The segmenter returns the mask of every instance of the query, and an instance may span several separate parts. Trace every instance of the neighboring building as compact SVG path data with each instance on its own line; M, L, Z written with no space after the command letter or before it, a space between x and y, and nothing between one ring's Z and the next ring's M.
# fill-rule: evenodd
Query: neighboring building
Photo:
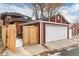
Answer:
M34 35L34 33L33 33L33 36L28 36L28 34L26 35L26 37L25 37L27 40L33 40L31 41L32 44L32 41L33 41L33 44L35 40L34 39L36 39L36 42L37 44L42 44L47 42L56 41L56 40L60 40L60 39L69 39L69 23L66 21L66 19L62 16L61 15L58 15L58 14L50 18L50 20L47 18L43 20L36 20L36 21L31 21L25 24L23 24L24 27L26 26L26 27L28 26L31 27L31 26L37 27L38 28L35 33L36 33L36 36ZM27 37L32 37L32 39L27 38ZM29 31L32 32L32 30ZM25 30L28 31L25 29ZM32 27L33 28L33 27ZM32 33L31 33L32 34ZM33 36L34 36L34 37ZM35 38L36 37L36 38Z
M3 21L3 25L16 24L17 32L19 36L21 33L21 31L20 24L25 23L31 20L31 18L27 16L23 15L19 13L13 12L3 12L5 13L1 13L1 20Z
M72 36L75 36L79 34L79 24L74 24L76 23L72 24L71 24L70 28L72 31Z
M44 21L47 21L59 23L69 24L69 22L65 19L63 15L59 14L57 14L49 18L45 18Z

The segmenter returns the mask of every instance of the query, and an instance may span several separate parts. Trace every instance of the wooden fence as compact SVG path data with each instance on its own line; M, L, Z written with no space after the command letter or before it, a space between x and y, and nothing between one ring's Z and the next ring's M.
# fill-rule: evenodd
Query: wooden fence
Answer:
M39 42L38 36L39 32L38 31L38 27L34 26L23 26L23 42L24 46L29 45L38 44Z
M12 24L13 25L3 26L2 29L2 39L4 47L5 48L7 48L14 52L16 52L16 25Z
M4 50L6 47L6 26L2 26L2 39Z
M14 24L6 26L4 26L2 28L2 39L4 47L7 48L13 52L16 52L16 38L17 34L16 29L16 25ZM25 46L30 45L39 44L39 40L40 42L39 37L39 33L38 29L40 29L36 26L23 26L23 45Z

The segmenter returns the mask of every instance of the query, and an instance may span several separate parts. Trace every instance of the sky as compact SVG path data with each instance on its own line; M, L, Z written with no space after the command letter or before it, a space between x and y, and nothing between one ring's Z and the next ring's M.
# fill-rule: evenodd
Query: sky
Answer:
M65 6L61 8L63 8L65 9L61 11L62 14L69 22L74 23L76 22L79 23L79 4L68 4Z
M32 17L32 11L30 7L30 4L28 3L0 3L0 13L5 12L17 12L28 16ZM61 15L62 14L67 20L68 21L72 23L77 22L79 23L79 4L69 3L66 4L66 5L60 8ZM63 10L61 10L62 9L63 7Z

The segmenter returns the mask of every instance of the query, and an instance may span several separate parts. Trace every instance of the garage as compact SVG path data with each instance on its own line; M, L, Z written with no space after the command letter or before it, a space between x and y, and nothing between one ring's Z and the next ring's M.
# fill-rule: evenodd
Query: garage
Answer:
M28 36L25 35L25 39L24 40L26 40L27 37L32 37L32 39L30 39L30 40L35 40L36 39L39 42L39 44L43 44L47 42L56 41L56 40L67 39L69 38L69 27L68 24L61 24L59 23L57 24L58 23L48 22L48 21L35 21L35 22L30 22L30 23L25 24L24 26L26 26L27 27L28 26L29 27L33 26L34 30L35 28L34 27L37 27L39 29L35 30L35 32L33 31L33 33L31 33L32 35ZM27 33L27 32L24 32L24 33ZM37 24L39 24L38 26ZM33 35L35 36L33 37ZM29 38L28 39L29 40ZM31 32L31 31L30 31ZM29 35L29 34L28 35ZM24 36L23 36L24 37ZM30 42L31 42L31 41ZM36 41L35 41L36 42Z
M34 26L34 27L37 27L39 29L35 30L36 32L33 31L32 35L29 36L32 37L32 35L34 35L35 34L35 37L33 37L31 40L36 39L39 42L39 44L45 44L46 42L56 41L56 40L61 40L61 39L69 39L69 24L66 20L62 15L56 15L52 17L50 20L48 19L46 20L45 18L44 20L35 20L35 21L30 21L30 22L26 23L25 24L22 24L23 26ZM25 36L25 38L27 38L28 36L27 37ZM36 33L36 34L35 33ZM26 40L26 39L25 39ZM29 40L29 39L28 39Z
M45 33L46 37L45 35L46 41L47 42L54 41L62 39L67 39L67 34L68 30L67 32L68 27L63 25L59 25L51 24L46 24L45 27Z

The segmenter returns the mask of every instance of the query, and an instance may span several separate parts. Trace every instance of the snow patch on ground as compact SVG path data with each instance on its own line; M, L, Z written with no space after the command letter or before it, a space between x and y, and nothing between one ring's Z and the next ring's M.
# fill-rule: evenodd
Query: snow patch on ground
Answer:
M16 38L16 47L22 47L23 45L22 39L18 38Z

